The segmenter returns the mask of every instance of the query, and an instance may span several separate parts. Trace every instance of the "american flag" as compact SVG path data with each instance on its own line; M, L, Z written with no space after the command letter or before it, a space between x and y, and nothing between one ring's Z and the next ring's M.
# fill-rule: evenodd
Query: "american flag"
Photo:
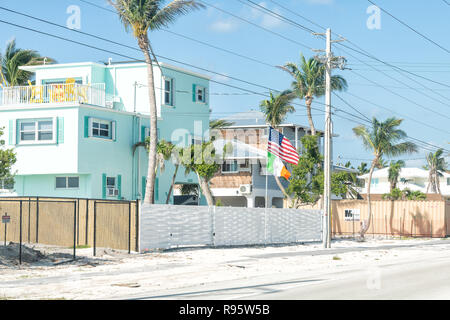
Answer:
M282 134L278 131L270 127L269 130L268 151L285 161L292 164L297 165L299 160L299 155L296 150L287 138Z

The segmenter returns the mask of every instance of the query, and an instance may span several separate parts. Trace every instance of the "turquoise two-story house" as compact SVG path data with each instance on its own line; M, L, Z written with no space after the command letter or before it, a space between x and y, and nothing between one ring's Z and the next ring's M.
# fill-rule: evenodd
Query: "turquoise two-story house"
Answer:
M6 147L14 147L17 157L15 182L14 186L2 186L2 195L72 197L106 199L142 199L145 191L148 157L144 147L135 147L137 143L144 141L149 132L149 108L146 64L142 62L123 62L113 63L110 58L108 63L101 64L93 62L28 66L20 68L35 74L35 85L3 88L0 92L0 127L4 127ZM158 114L158 137L184 147L206 136L209 125L209 80L207 76L177 67L161 63L154 66L154 75ZM165 203L175 167L168 162L163 173L158 172L155 184L155 202ZM178 171L176 184L197 183L197 178L193 174L186 176L183 169Z

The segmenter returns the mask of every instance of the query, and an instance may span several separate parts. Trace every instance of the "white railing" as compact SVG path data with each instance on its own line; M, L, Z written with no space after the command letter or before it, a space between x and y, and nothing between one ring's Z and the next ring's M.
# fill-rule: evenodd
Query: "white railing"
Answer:
M0 102L2 106L17 105L50 104L67 103L79 103L88 104L105 107L105 84L103 83L84 85L74 83L72 84L52 84L46 85L24 86L7 87L0 91Z

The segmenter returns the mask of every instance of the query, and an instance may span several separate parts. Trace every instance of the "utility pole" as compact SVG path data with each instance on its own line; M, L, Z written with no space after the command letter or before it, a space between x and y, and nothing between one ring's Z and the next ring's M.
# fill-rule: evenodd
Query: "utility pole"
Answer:
M324 146L324 178L323 209L323 236L322 234L324 248L331 248L331 175L332 167L331 160L332 156L331 152L332 136L331 103L331 72L334 67L338 66L343 70L345 67L345 58L341 57L334 57L331 48L332 43L342 41L345 39L335 40L331 40L331 30L329 27L325 34L314 34L326 37L326 45L325 56L316 56L315 59L324 64L326 73L325 76L325 90L326 88L325 97L325 123ZM323 52L323 50L314 50L317 51Z

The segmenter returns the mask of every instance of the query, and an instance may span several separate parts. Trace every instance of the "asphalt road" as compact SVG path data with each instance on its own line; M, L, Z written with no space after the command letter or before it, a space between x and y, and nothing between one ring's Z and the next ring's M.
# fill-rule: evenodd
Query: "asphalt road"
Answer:
M215 283L207 285L168 291L126 298L135 299L207 299L230 300L244 299L259 300L274 300L281 299L285 300L320 299L349 299L353 300L376 299L450 299L450 254L443 248L442 254L437 255L432 259L413 259L395 263L385 263L371 268L355 266L334 272L311 275L304 277L297 275L282 275L241 280Z

